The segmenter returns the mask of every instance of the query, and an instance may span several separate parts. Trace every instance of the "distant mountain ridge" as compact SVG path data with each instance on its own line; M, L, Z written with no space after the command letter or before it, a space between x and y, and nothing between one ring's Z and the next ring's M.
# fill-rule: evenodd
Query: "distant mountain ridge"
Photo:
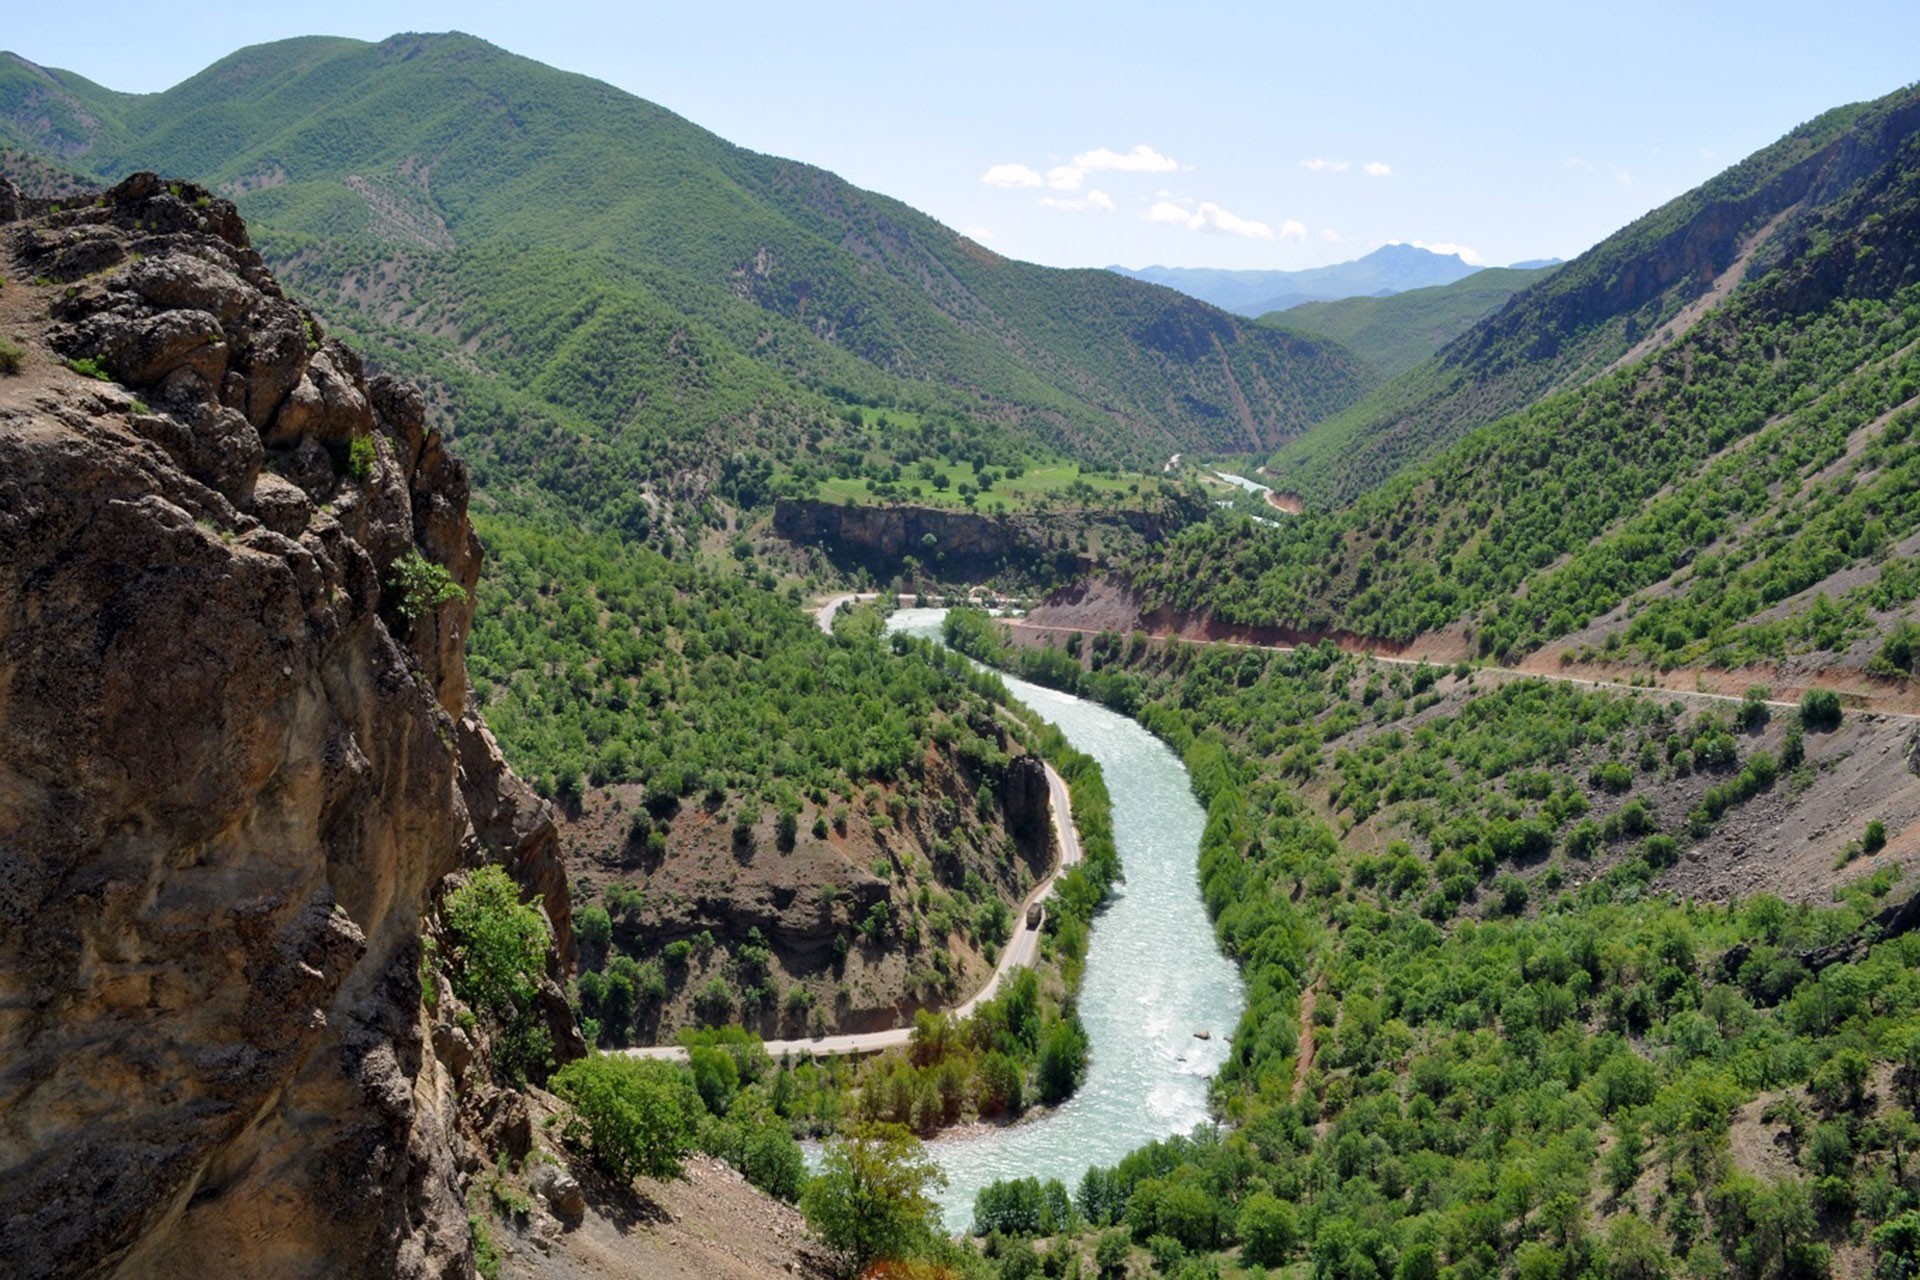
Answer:
M1354 261L1301 270L1231 270L1153 266L1135 270L1113 265L1107 269L1124 276L1166 286L1240 315L1256 317L1312 301L1330 301L1352 297L1377 296L1450 284L1483 269L1454 254L1444 254L1410 244L1388 244Z

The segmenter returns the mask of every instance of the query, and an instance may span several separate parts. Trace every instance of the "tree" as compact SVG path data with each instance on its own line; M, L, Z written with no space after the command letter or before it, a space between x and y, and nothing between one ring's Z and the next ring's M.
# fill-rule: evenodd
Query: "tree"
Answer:
M916 1251L940 1232L939 1211L929 1192L946 1184L945 1175L927 1158L923 1145L903 1125L875 1124L852 1128L844 1139L826 1148L819 1171L808 1183L800 1204L810 1226L823 1242L843 1256L849 1273L858 1273L877 1259L904 1256Z
M1664 1280L1668 1269L1667 1255L1650 1225L1635 1213L1625 1213L1615 1217L1610 1224L1606 1253L1608 1274L1615 1280Z
M566 1065L551 1078L551 1089L574 1109L563 1133L570 1140L584 1145L598 1166L619 1179L641 1175L658 1178L679 1177L682 1159L691 1148L702 1105L682 1071L664 1062L597 1053Z
M1265 1191L1258 1191L1249 1196L1242 1206L1238 1220L1238 1233L1241 1240L1243 1265L1279 1266L1285 1263L1299 1242L1300 1229L1297 1213L1293 1205Z

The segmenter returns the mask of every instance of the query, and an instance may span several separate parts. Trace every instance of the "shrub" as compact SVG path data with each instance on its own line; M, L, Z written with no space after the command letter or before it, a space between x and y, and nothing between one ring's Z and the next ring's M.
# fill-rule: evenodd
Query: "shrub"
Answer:
M627 1179L637 1176L668 1178L680 1176L682 1159L691 1150L702 1105L681 1071L664 1062L597 1053L566 1065L551 1078L553 1092L571 1105L573 1113L563 1132L569 1140L583 1145L598 1166L617 1178Z
M385 585L396 608L409 621L416 620L444 604L464 600L467 594L444 566L427 558L415 547L396 560L389 569Z
M448 893L441 912L451 944L451 978L456 994L475 1009L492 1017L503 1033L496 1047L497 1064L515 1078L543 1069L551 1052L550 1035L534 1010L550 941L546 917L538 902L521 903L517 886L501 866L486 866L475 871L465 883Z
M9 376L18 376L24 367L24 351L21 347L0 338L0 373Z
M1809 731L1831 731L1838 728L1842 720L1842 710L1838 696L1833 690L1819 689L1810 689L1802 697L1799 704L1799 716L1802 725Z
M377 454L375 445L371 436L355 436L350 443L348 453L348 472L357 481L364 482L370 478Z

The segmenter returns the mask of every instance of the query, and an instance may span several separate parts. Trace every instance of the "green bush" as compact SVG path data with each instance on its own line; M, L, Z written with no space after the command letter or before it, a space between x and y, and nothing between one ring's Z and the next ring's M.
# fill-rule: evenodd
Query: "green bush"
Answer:
M1799 716L1802 725L1809 731L1831 731L1838 728L1842 720L1842 710L1838 696L1833 690L1819 689L1810 689L1802 697L1799 704Z
M25 352L20 346L0 338L0 374L15 376L23 372Z
M355 436L350 443L348 453L348 472L357 481L364 482L370 478L378 454L372 436Z
M474 1009L490 1017L502 1031L496 1046L496 1061L503 1071L516 1078L543 1071L551 1053L550 1035L534 1009L551 940L546 917L538 902L521 903L517 886L500 866L487 866L474 871L466 882L448 894L441 910L450 944L451 978L456 994Z
M600 1168L620 1179L642 1176L668 1178L681 1176L683 1159L692 1149L702 1106L683 1072L664 1062L597 1053L566 1065L550 1079L553 1092L571 1105L572 1115L563 1131L568 1139L583 1146Z
M390 567L385 585L394 604L403 617L410 621L416 620L442 605L466 599L466 593L445 566L427 559L416 547L403 555Z

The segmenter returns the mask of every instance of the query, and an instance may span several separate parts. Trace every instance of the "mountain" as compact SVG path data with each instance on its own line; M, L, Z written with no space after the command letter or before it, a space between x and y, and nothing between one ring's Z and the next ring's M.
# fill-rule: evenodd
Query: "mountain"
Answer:
M1478 271L1451 284L1410 290L1381 297L1358 297L1306 303L1260 316L1260 323L1280 330L1339 341L1389 379L1430 358L1468 328L1503 306L1514 294L1540 280L1552 270L1551 264L1530 268L1495 268Z
M1329 266L1294 271L1151 267L1136 270L1115 266L1108 271L1166 286L1239 315L1254 317L1307 302L1386 294L1450 284L1480 270L1455 255L1442 254L1408 244L1388 244L1359 259Z
M1761 685L1811 670L1843 670L1865 696L1896 696L1914 670L1920 534L1920 192L1920 88L1826 115L1526 289L1401 384L1424 388L1424 413L1452 412L1457 430L1534 395L1537 402L1474 431L1337 510L1305 516L1276 531L1228 523L1182 536L1168 557L1141 570L1151 604L1317 635L1340 631L1444 655L1593 663L1638 671L1741 671L1730 678ZM1432 449L1443 436L1426 416L1407 415L1408 440ZM1390 438L1351 434L1343 447L1362 458Z
M906 206L810 166L742 150L657 106L585 77L559 72L463 35L400 35L377 44L313 37L244 49L164 93L128 96L9 55L0 59L0 141L102 178L145 167L204 181L236 199L270 262L383 364L426 379L438 403L456 407L483 484L530 481L559 493L568 476L622 477L617 489L579 496L577 505L612 513L639 482L697 506L731 453L742 448L788 463L838 441L859 406L895 405L939 434L1063 451L1086 460L1157 462L1174 449L1269 449L1359 395L1361 374L1349 354L1329 343L1265 330L1178 295L1102 272L1054 270L1004 259Z
M1282 484L1318 506L1345 503L1400 469L1428 458L1474 429L1545 397L1624 367L1677 342L1750 280L1758 282L1807 250L1807 232L1907 145L1920 110L1907 90L1878 100L1830 110L1695 189L1644 216L1557 270L1446 346L1433 360L1408 372L1280 450L1267 464Z

